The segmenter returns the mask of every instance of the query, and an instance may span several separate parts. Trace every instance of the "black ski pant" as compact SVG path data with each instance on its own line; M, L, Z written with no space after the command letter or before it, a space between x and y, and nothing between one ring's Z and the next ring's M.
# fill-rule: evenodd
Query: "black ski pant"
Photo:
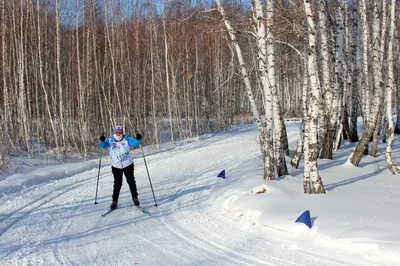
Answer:
M125 176L131 192L132 198L132 199L138 195L136 183L134 175L134 165L133 163L128 166L122 169L116 168L112 166L112 171L114 178L114 184L113 197L112 195L113 201L119 202L118 201L118 200L123 181L123 173Z

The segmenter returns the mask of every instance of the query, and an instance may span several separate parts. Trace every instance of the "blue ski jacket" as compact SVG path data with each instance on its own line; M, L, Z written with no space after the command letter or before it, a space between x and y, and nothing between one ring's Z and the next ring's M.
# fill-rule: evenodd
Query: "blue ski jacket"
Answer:
M130 147L137 147L140 145L140 141L133 138L125 134L122 139L118 142L112 135L103 142L99 140L99 147L104 148L108 148L110 156L112 160L112 166L116 168L122 169L128 166L133 163L133 158L130 152Z

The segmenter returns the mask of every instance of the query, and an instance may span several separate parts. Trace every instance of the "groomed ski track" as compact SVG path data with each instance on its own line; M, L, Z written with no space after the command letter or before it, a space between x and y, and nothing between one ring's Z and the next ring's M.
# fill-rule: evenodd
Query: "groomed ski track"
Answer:
M257 138L254 128L244 127L243 134L231 135L227 132L196 142L188 142L165 152L160 152L146 157L158 205L154 207L154 202L144 163L138 152L135 156L135 171L141 204L150 214L145 216L133 206L125 177L119 201L121 207L104 217L100 217L110 206L113 181L110 166L102 166L100 174L98 204L93 204L97 178L97 168L67 178L27 187L18 192L4 195L0 209L0 265L266 265L368 265L368 261L355 257L350 254L337 254L331 250L326 250L305 245L297 249L292 247L292 241L288 232L279 232L252 223L251 219L236 215L225 208L226 204L233 201L238 193L225 187L223 182L230 183L230 172L240 174L245 165L254 160L259 160ZM215 177L227 165L235 165L236 169L227 169L228 177L225 181ZM224 147L237 146L237 153L224 153ZM254 169L254 173L258 175L262 169Z

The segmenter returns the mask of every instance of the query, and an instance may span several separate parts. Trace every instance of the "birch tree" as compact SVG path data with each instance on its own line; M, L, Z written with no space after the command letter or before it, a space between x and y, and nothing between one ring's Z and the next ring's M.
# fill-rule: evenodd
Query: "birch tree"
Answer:
M5 117L7 114L7 105L8 101L6 77L5 70L6 72L5 56L6 50L5 43L6 45L5 38L6 34L5 33L6 29L5 16L5 0L0 0L0 26L1 31L0 35L1 41L1 79L2 81L1 85L3 89L3 105L0 104L0 116L2 123L0 123L0 129L7 134L7 125L8 121ZM3 169L4 165L4 152L5 150L4 137L0 142L2 148L0 148L0 169Z
M163 0L162 3L162 21L164 36L164 43L165 63L165 68L166 82L165 82L167 90L167 94L168 112L170 124L170 137L172 142L174 142L174 134L173 130L174 126L173 120L172 109L172 100L170 82L170 74L168 60L168 43L166 25L166 5L168 0Z
M359 51L358 46L359 41L358 16L358 12L357 7L355 2L352 6L351 25L351 47L350 66L349 72L351 76L351 88L350 86L351 101L350 108L351 110L348 141L352 142L356 142L360 139L358 138L357 121L357 117L358 111L357 113L359 98L359 92L358 94L359 88L358 84L359 76L358 61L357 52Z
M360 19L362 30L362 45L363 49L362 58L362 70L363 78L362 95L361 99L363 99L362 110L363 108L363 119L364 125L367 125L370 117L370 95L369 72L369 67L368 60L370 48L369 49L370 37L370 32L367 20L367 7L366 0L360 0Z
M270 83L274 81L269 79L270 78L268 66L267 42L266 35L266 20L264 17L262 3L258 0L252 0L253 16L253 21L256 35L258 51L257 56L258 60L259 74L264 95L265 118L263 130L264 154L264 179L271 180L275 179L274 161L274 157L273 144L274 137L273 134L274 123L272 86L275 86Z
M386 109L388 125L388 137L386 151L385 155L386 161L388 165L389 170L394 174L400 174L400 170L394 163L392 159L392 148L394 140L394 129L392 113L392 94L396 85L395 86L394 70L393 72L394 67L393 52L393 45L395 22L395 15L396 1L392 0L390 8L390 20L388 42L388 79L386 87L386 105L387 103Z
M326 193L320 176L318 170L317 160L319 152L318 139L318 132L317 130L319 118L320 90L316 69L316 52L315 48L316 42L315 38L316 32L314 20L314 16L311 9L310 0L303 0L308 28L307 32L308 34L308 52L307 69L310 82L310 91L309 95L310 103L310 114L306 116L305 130L308 134L307 145L305 145L305 158L303 180L304 193Z
M58 99L58 113L60 130L61 144L62 147L65 147L65 132L64 123L65 125L64 116L64 101L62 80L61 75L62 75L61 70L61 44L60 27L61 21L60 13L59 0L56 0L56 4L55 8L56 12L56 55L57 77Z
M305 138L306 138L305 133L305 122L308 118L308 96L307 98L309 91L309 79L307 69L308 55L306 52L306 58L304 64L303 82L303 86L300 103L301 103L301 111L302 109L301 116L300 135L297 144L297 145L295 153L292 158L291 162L291 166L297 169L299 165L301 157L302 156L304 152Z
M25 55L23 27L24 20L23 5L23 1L21 0L18 7L14 4L13 11L13 26L15 46L16 56L17 61L16 64L16 75L17 77L15 81L16 88L18 93L17 102L17 119L18 127L23 130L18 131L19 138L23 140L21 147L29 152L29 137L28 132L26 103L25 80L25 75L24 71L25 67ZM17 25L17 16L19 16L18 21L19 22ZM19 14L16 12L19 11ZM15 2L12 3L16 4Z
M154 50L156 50L152 47L156 46L153 44L154 40L153 36L155 33L155 28L153 20L153 9L151 5L149 8L150 23L149 27L150 43L150 47L151 79L151 86L152 98L153 120L153 129L154 133L153 134L155 143L157 147L159 150L159 146L158 131L156 114L157 112L156 98L155 83L155 67Z
M373 26L373 39L372 60L372 64L374 79L374 91L369 119L366 124L364 132L361 137L361 138L356 147L349 157L349 161L357 167L362 158L363 152L371 137L377 125L378 121L378 117L382 101L383 95L382 65L383 55L383 44L384 40L380 39L383 37L380 34L382 29L381 28L381 12L380 8L379 1L374 1ZM367 39L368 39L368 36L363 36ZM363 13L367 10L363 9ZM365 24L364 27L368 27Z
M84 101L85 101L84 91L82 81L81 64L80 53L80 49L79 40L80 42L79 33L79 11L80 1L76 0L76 57L77 70L78 86L78 111L77 109L78 117L78 125L80 129L81 140L83 151L83 156L86 157L87 155L86 139L87 139L88 132L86 128L86 114Z
M331 110L332 106L333 98L333 89L331 81L331 74L329 66L330 58L329 48L328 43L328 31L327 14L326 16L327 8L327 1L321 0L318 11L319 16L321 45L321 72L322 70L321 79L321 87L322 95L321 99L324 103L320 109L321 115L319 135L321 146L321 153L320 157L324 159L332 159L333 139L334 134L335 130L334 128L335 124L331 124L331 118L335 118L334 117Z
M344 106L341 110L340 130L336 137L336 149L340 148L341 141L341 137L344 140L348 140L350 135L349 117L348 110L349 103L348 102L348 91L351 86L351 62L349 62L350 58L349 52L350 50L350 36L349 32L352 32L349 28L349 6L347 3L342 5L343 9L342 8L343 14L342 13L343 23L343 58L342 65L343 71L343 75L342 79L343 83L343 89L341 103Z
M267 1L266 12L267 16L266 20L267 32L266 39L267 37L267 50L266 48L267 56L268 78L270 88L272 95L273 123L275 135L274 136L275 156L276 168L278 176L288 175L288 172L286 164L285 155L284 148L283 150L284 137L286 137L284 121L281 110L280 103L278 96L278 90L276 81L275 64L275 39L272 33L272 29L274 10L274 2L271 0ZM262 0L256 0L255 2L262 7ZM263 18L262 13L256 15L258 19Z
M385 44L387 29L387 1L382 1L382 3L375 6L376 9L381 8L379 12L381 15L381 28L378 35L380 34L380 39L381 43L379 47L378 55L379 59L379 64L375 65L377 72L380 67L382 73L384 70L384 64ZM379 137L379 133L382 127L382 119L381 108L385 105L381 104L378 111L376 125L373 134L373 142L371 146L370 156L375 157L377 153L378 147ZM380 83L380 89L382 94L382 98L384 98L383 93L384 88L383 73L378 74L378 79Z
M345 4L343 0L339 0L338 7L336 27L336 38L335 61L334 67L335 71L335 80L334 85L336 88L334 91L332 102L332 117L330 121L332 127L334 125L336 136L332 133L331 138L336 138L334 144L334 150L338 149L341 138L342 130L341 115L343 112L344 85L343 75L344 55L343 57L344 43L344 32L343 11L345 8Z

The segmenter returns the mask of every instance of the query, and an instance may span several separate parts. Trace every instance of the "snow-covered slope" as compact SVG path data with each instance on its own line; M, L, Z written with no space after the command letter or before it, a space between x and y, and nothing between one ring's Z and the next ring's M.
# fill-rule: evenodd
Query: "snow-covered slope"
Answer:
M128 186L124 183L119 200L120 208L104 217L100 217L110 206L113 180L108 160L103 158L100 174L97 204L94 204L98 171L98 161L51 166L27 174L10 176L0 183L0 265L308 265L400 265L400 236L398 207L400 203L400 178L389 173L385 166L383 149L377 158L364 158L358 169L345 163L352 146L346 143L333 160L320 161L320 172L327 190L326 195L303 195L302 190L302 169L290 169L291 175L272 181L262 180L263 171L258 142L258 134L255 125L238 126L229 131L185 142L175 146L163 147L163 151L145 156L158 205L156 208L144 163L139 150L135 150L135 172L141 204L150 214L145 215L133 207ZM302 224L295 224L296 219L304 210L310 210L313 225L310 230ZM292 151L298 134L297 122L287 124ZM254 194L252 189L264 187L266 192L262 194ZM222 170L226 170L226 179L216 177ZM395 146L395 156L398 160L399 147Z

